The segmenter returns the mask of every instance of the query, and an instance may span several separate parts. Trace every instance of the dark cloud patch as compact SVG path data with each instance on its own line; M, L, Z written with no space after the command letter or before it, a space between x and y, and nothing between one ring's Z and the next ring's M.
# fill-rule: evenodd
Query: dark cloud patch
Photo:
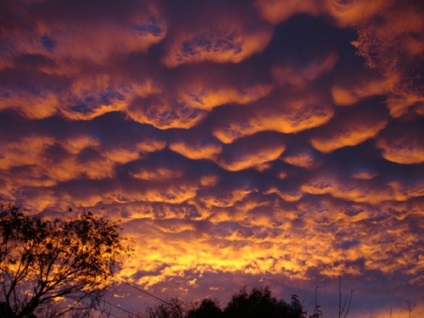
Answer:
M55 144L46 148L44 152L43 156L45 156L50 164L55 165L59 163L64 161L69 155L69 154L64 148L57 144ZM83 165L85 158L86 160L90 153L84 153L86 154L81 154L79 161L80 159Z
M44 55L40 54L23 54L19 56L18 56L14 63L20 67L36 68L34 69L46 67L51 68L55 66L55 62L51 59Z
M34 2L30 9L33 14L40 19L51 22L73 23L83 23L90 24L94 21L125 21L128 17L137 12L142 10L146 10L147 6L144 2L124 1L105 3L101 1L93 1L89 3L80 0L74 1L62 1L60 4L55 1L49 1Z
M45 49L51 52L56 46L56 41L52 38L49 37L45 35L40 38L41 43Z
M0 84L2 89L10 89L18 91L26 91L34 95L44 90L49 91L54 91L63 87L68 83L67 79L60 76L52 75L36 70L27 69L18 67L17 69L8 68L0 71ZM23 66L27 65L41 65L51 64L50 60L38 55L34 56L28 55L19 57L24 60L18 64Z
M268 59L272 63L282 61L287 61L296 66L301 65L307 61L313 60L326 55L332 52L339 52L342 47L342 52L350 49L347 47L347 41L352 38L352 33L338 28L329 24L324 18L315 18L305 14L301 14L291 18L283 23L279 24L275 29L272 41L264 52L262 58Z
M311 140L311 144L318 150L325 153L330 152L342 147L358 145L367 140L376 137L386 126L388 122L388 116L385 105L384 107L377 98L362 105L358 105L354 108L337 109L335 116L320 132L315 133Z
M391 127L383 132L381 138L378 138L377 145L382 151L384 158L390 161L401 164L418 164L423 162L423 148L421 140L424 136L424 130L422 124L422 120L413 120L415 121L402 123L400 122L393 123Z

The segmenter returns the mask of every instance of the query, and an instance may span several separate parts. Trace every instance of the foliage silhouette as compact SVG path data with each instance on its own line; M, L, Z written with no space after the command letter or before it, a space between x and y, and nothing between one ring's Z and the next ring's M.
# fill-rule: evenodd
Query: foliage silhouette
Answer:
M291 304L286 303L284 300L278 300L271 296L271 292L268 287L262 287L258 288L253 288L249 295L246 291L246 287L240 290L239 294L233 296L224 311L224 317L229 318L254 318L258 317L281 318L301 318L305 316L303 310L303 308L299 301L297 296L293 294Z
M14 318L32 317L41 312L43 317L59 317L68 312L75 312L97 306L105 288L110 282L115 270L119 264L119 256L131 252L125 240L120 234L120 230L117 224L96 216L89 212L83 212L78 216L66 221L62 220L44 220L36 216L26 216L15 206L2 206L0 210L0 302L3 308L3 312L12 311Z
M178 298L173 298L168 301L163 303L162 303L155 307L151 307L147 309L145 317L150 318L186 318L190 309L191 311L192 304L188 302L184 302Z
M223 313L221 309L216 302L208 298L204 298L198 307L189 311L187 317L188 318L219 318L223 317Z
M269 318L306 318L303 308L296 295L293 295L291 303L287 303L283 300L278 300L272 296L268 287L253 288L250 293L246 292L246 288L242 288L239 293L234 295L223 311L216 302L208 298L203 299L200 303L183 302L177 299L173 299L169 302L160 304L153 308L149 308L143 317L150 318L260 318L264 317Z

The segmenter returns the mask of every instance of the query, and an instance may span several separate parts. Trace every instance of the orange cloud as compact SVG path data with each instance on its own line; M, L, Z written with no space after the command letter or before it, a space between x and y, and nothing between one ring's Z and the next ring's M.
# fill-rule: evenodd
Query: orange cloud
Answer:
M225 208L232 207L244 199L251 193L251 189L234 189L230 191L214 193L213 190L211 192L204 195L198 200L209 209L212 207ZM211 219L214 222L221 221L225 220L221 217L217 216L212 216ZM227 220L233 220L230 216Z
M343 85L337 84L331 88L331 93L335 104L341 106L350 106L357 103L366 98L379 95L382 95L390 91L394 86L398 78L380 79L363 78L355 83L350 82Z
M412 112L419 116L424 116L424 96L420 96L419 94L415 94L411 92L412 93L408 93L400 95L389 96L387 101L387 105L390 111L390 115L394 118L398 118L404 115L408 115L408 112Z
M281 0L256 0L255 4L264 19L274 24L276 24L286 20L290 17L296 14L303 13L307 13L315 16L319 14L322 10L322 4L316 1L312 0L301 1L297 0L291 0L287 1Z
M198 189L198 185L190 184L186 184L183 182L174 182L170 184L161 183L156 185L149 186L149 188L142 188L134 186L134 188L129 186L121 191L126 194L123 196L130 201L160 202L175 204L182 203L186 201L195 197ZM157 171L155 177L157 181L158 176Z
M326 0L326 12L330 13L340 26L354 26L361 22L366 21L378 14L379 14L392 4L392 1L378 0L371 2L364 0L348 1L330 0Z
M195 31L191 30L178 33L170 44L165 55L162 60L165 65L172 67L187 63L195 63L207 61L219 63L239 63L254 54L262 51L271 39L272 29L266 28L251 30L247 30L235 21L222 21L219 27L206 27Z
M343 27L349 26L353 26L358 23L368 20L391 5L393 1L388 1L378 0L371 3L365 0L355 1L348 1L331 0L321 1L309 0L305 1L297 0L257 0L255 4L264 19L274 24L280 23L295 15L304 13L313 16L318 16L327 15L332 16L339 25Z
M322 162L314 152L308 149L294 149L296 150L288 151L282 158L282 160L287 163L296 166L303 168L310 169L317 168Z
M385 128L387 124L387 120L383 114L375 113L371 113L365 110L361 111L355 108L355 112L349 112L342 116L338 116L335 120L333 125L330 124L325 127L313 137L311 139L311 144L318 150L325 153L331 152L337 149L348 146L354 146L360 144L365 141L376 136L381 130Z
M103 115L110 112L118 111L125 112L129 104L133 99L148 96L151 94L156 93L160 90L154 82L148 79L140 83L129 82L128 80L116 78L112 78L110 75L102 74L94 75L82 76L75 81L70 87L68 92L61 97L61 105L60 110L66 117L76 120L89 120Z
M421 69L416 67L423 64L423 59L424 47L422 44L424 24L422 17L422 8L417 4L400 5L399 3L393 2L394 4L383 10L373 19L369 19L358 24L357 28L358 32L358 39L352 43L357 49L359 55L365 58L367 65L372 69L378 70L386 79L392 85L388 95L388 105L392 116L397 118L405 114L418 103L419 104L424 99L422 82L420 83L420 75Z
M50 14L27 23L32 24L32 30L16 29L5 36L5 40L10 41L13 53L20 52L31 54L44 54L54 59L60 64L67 64L79 61L89 61L101 64L105 64L109 58L115 55L137 52L144 52L154 44L162 41L167 32L167 25L158 15L158 11L151 4L149 8L143 6L131 11L123 12L123 16L119 17L110 16L108 20L94 15L89 16L81 14L74 15L75 11L81 12L80 8L73 7L72 3L61 7L49 8ZM35 3L32 10L42 13L43 3ZM15 7L15 13L21 18L28 17L28 12L19 12ZM68 23L72 23L72 28L68 27ZM91 9L89 5L86 9Z
M283 190L273 187L264 192L264 194L276 194L285 201L290 202L296 202L300 200L302 198L303 194L301 191L297 190L288 190L290 191Z
M397 181L392 181L383 186L378 187L368 180L359 179L343 180L334 176L322 174L310 178L308 181L301 185L301 190L305 193L316 195L329 194L335 198L337 198L360 203L378 204L385 201L406 201L412 198L416 198L421 196L423 191L422 187L418 185L414 186L410 186L404 183Z
M424 162L424 146L422 141L424 137L422 133L422 129L415 126L420 124L411 123L408 125L396 126L392 129L379 137L376 144L382 151L382 156L389 161L401 164L419 164Z
M163 130L174 128L188 129L195 126L207 116L206 112L194 108L181 102L162 96L154 96L144 99L138 99L132 102L132 103L128 108L126 112L131 119L142 124L148 124Z
M378 174L370 171L358 171L360 172L355 172L351 177L355 179L370 180L374 179L377 175Z
M173 179L178 178L179 178L184 175L184 171L180 170L171 169L164 167L160 167L160 168L152 170L148 169L139 169L138 171L134 172L130 172L130 175L134 178L144 180L160 181Z
M213 129L213 135L219 139L222 143L230 143L242 137L252 135L259 132L266 131L274 131L288 134L295 133L323 125L329 121L333 116L333 109L331 103L327 101L325 97L312 94L305 96L298 96L287 99L275 94L271 99L262 100L248 109L239 112L238 116L235 118L224 119L224 122Z
M53 137L43 136L37 136L32 136L26 137L16 141L12 141L2 144L1 154L3 154L0 158L0 167L6 170L12 167L22 166L29 165L35 165L42 156L44 152L47 148L55 143L55 139Z
M169 148L173 151L178 153L190 159L198 160L201 159L215 159L222 151L222 146L218 143L210 143L206 144L198 143L194 144L187 142L179 141L170 143Z
M250 144L243 140L238 143L232 144L228 152L224 151L217 160L217 163L222 167L230 171L238 171L263 165L268 162L273 161L280 157L286 148L283 142L276 139L270 139L268 140L262 140L260 144Z
M136 149L143 153L150 152L154 152L159 151L164 149L166 145L166 142L162 140L158 140L151 138L153 139L148 139L139 142L135 144Z
M239 88L235 87L227 86L218 87L208 86L207 79L199 79L185 87L184 88L184 93L181 93L181 99L188 104L193 107L209 111L218 106L233 103L242 105L251 103L266 96L271 92L273 85L267 84L258 84Z
M100 145L100 141L97 139L91 136L87 135L79 135L75 136L70 137L72 138L68 138L62 143L62 147L67 151L72 154L76 155L80 153L83 149L90 147L97 147Z
M300 89L304 89L307 84L313 81L321 76L330 72L334 67L336 63L338 58L335 54L330 54L323 59L318 61L314 61L306 65L299 67L295 67L291 65L279 65L272 67L271 72L273 76L281 86L289 85L295 88Z
M48 91L44 91L39 93L33 93L22 91L10 90L2 91L2 98L0 98L0 110L13 109L31 119L41 119L49 117L55 114L60 104L59 99L56 93Z

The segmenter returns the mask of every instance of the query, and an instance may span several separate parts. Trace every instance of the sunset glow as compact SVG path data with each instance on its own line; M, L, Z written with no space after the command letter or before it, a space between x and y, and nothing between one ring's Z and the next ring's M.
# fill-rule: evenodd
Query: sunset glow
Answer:
M69 209L86 209L120 222L124 234L134 240L135 254L124 262L119 278L161 297L218 298L223 305L238 288L269 285L275 296L287 299L298 293L307 309L312 310L316 285L325 317L335 316L338 303L338 276L342 274L345 291L355 290L350 317L390 317L404 317L408 314L406 300L417 304L413 314L424 313L424 7L421 1L312 0L108 1L5 0L0 5L0 201L21 205L26 213L68 218ZM135 313L156 301L116 283L107 300Z

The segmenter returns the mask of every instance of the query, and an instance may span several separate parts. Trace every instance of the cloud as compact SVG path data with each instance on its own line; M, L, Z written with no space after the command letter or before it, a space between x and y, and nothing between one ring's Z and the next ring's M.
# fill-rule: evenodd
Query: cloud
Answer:
M110 112L121 111L125 111L132 100L139 96L148 96L151 92L155 90L149 82L142 86L123 80L117 79L105 74L95 75L81 76L76 80L72 84L68 91L61 96L61 105L60 110L63 115L70 119L77 120L89 120L100 116Z
M285 148L284 142L275 137L266 139L262 136L258 135L248 139L242 140L225 148L221 156L217 159L217 163L222 167L230 171L238 171L250 168L262 169L262 167L266 169L266 164L277 159L284 152Z
M319 2L313 1L303 1L293 0L287 1L271 0L267 0L263 1L259 0L254 2L255 4L264 19L272 23L276 24L286 20L290 17L296 14L305 13L312 15L317 15L320 13L321 9Z
M211 28L201 31L179 34L168 49L168 54L162 59L166 66L177 66L184 63L193 63L205 61L210 61L220 63L238 63L254 54L263 50L271 38L271 34L270 30L255 31L254 33L244 33L242 29L237 25L232 25L232 23L224 23L219 27Z
M277 65L271 69L271 72L279 84L283 86L286 85L290 85L296 88L300 89L304 89L306 85L310 82L315 80L321 76L328 73L332 70L335 65L337 61L337 55L331 54L327 56L322 60L314 61L306 65L299 67L295 67L292 65Z
M343 112L339 112L334 119L334 121L325 126L321 131L314 135L311 139L311 144L318 150L322 152L330 152L343 147L350 146L354 146L360 144L365 141L376 136L387 124L387 120L384 111L378 111L376 106L373 111L369 111L368 109L355 107L355 109L348 109Z
M423 89L422 72L424 46L422 44L422 40L424 35L422 31L424 27L421 16L424 11L421 5L414 1L403 4L399 2L394 2L386 9L378 13L374 18L364 21L357 26L358 38L352 43L358 50L358 54L363 57L370 68L378 70L382 74L392 83L392 87L389 97L389 101L388 105L393 117L400 117L412 109L413 111L415 104L422 104L424 97L422 93Z
M34 119L41 119L49 117L56 113L59 102L58 98L55 93L46 91L33 94L29 92L8 90L2 90L2 97L0 101L0 110L10 109L14 109L29 118Z
M411 185L400 180L394 178L383 185L377 183L377 179L372 181L365 179L355 179L347 180L338 175L321 173L311 177L300 186L301 190L305 193L316 195L328 194L335 198L342 199L350 202L367 203L374 205L386 201L407 201L412 198L419 198L422 194L422 188L417 183L423 177L416 177L419 179L414 182L410 179Z
M40 176L44 179L49 179L54 182L66 181L75 179L80 177L92 179L100 179L112 177L114 174L114 163L106 158L98 151L92 147L85 147L77 153L73 155L68 153L52 138L39 136L25 138L16 143L9 144L5 150L8 160L3 161L4 168L11 167L26 167L31 170L32 174ZM27 146L30 141L31 147Z
M183 102L167 97L155 95L144 99L135 99L127 109L127 113L130 118L135 121L144 124L149 124L159 129L168 129L175 128L188 129L194 127L206 117L206 112L193 108Z
M56 113L60 102L58 93L67 86L67 80L59 76L47 74L43 72L21 64L19 67L0 70L0 109L5 110L12 109L29 118L36 119L41 119L49 117Z
M358 79L352 83L352 79L348 79L347 83L343 85L337 84L331 88L331 93L335 104L339 106L350 106L362 101L364 99L388 93L393 87L397 79L368 78L359 76L359 79Z
M291 292L313 298L313 286L320 285L331 309L337 296L337 277L343 272L343 284L355 288L368 312L402 297L421 296L423 283L421 240L424 208L422 58L422 7L418 1L277 1L134 1L106 2L34 0L21 2L5 1L0 13L0 200L21 204L29 214L41 213L44 217L62 217L69 207L86 209L120 222L125 234L134 238L136 254L127 260L120 276L161 296L216 297L230 296L241 286L272 285L279 297ZM132 291L126 291L119 300L122 306L139 306Z
M111 5L94 2L84 6L82 11L80 2L67 1L59 6L52 1L33 2L28 6L17 6L9 3L5 6L14 13L16 19L26 19L26 24L16 25L13 31L3 37L8 45L8 50L3 51L3 56L7 58L16 52L23 52L33 54L43 54L56 60L61 63L71 64L75 61L88 60L103 64L109 58L114 55L132 52L146 51L150 46L161 41L166 34L166 23L160 17L156 8L150 3L131 4L127 2ZM67 27L71 24L72 28Z
M285 201L290 202L294 202L298 201L302 198L303 194L302 192L296 189L280 189L276 187L272 187L270 188L263 193L266 194L276 194Z
M164 180L178 178L182 176L183 175L183 171L175 171L174 169L170 169L165 167L160 167L155 170L151 171L146 169L141 169L135 172L131 172L130 175L134 178L144 180L162 181Z
M272 131L289 134L296 133L323 125L331 119L334 113L332 103L324 96L314 93L301 96L286 97L282 94L275 93L271 97L254 104L252 106L239 111L235 109L229 114L224 117L223 123L219 123L213 130L212 134L224 143L230 143L242 137L265 131Z
M173 151L182 155L190 159L198 160L201 159L208 159L215 160L222 151L222 147L220 143L215 140L199 138L200 134L191 134L183 139L170 142L169 148Z
M293 0L286 1L282 0L259 0L254 2L264 19L275 24L288 20L292 16L300 14L306 14L314 16L330 15L341 27L351 26L368 19L372 17L388 6L391 1L385 1L381 0L375 1L371 4L365 0L353 1L345 1L335 0L321 1L309 0L305 1Z
M287 151L282 158L283 161L289 164L299 167L309 169L313 169L318 167L322 162L322 161L319 155L311 149L306 148L302 149L297 148L292 150Z
M267 78L251 66L247 65L239 65L231 67L215 67L217 66L199 66L194 70L190 70L185 71L183 76L179 76L177 87L179 97L185 102L192 107L204 110L209 111L216 107L230 104L247 105L269 95L274 87L272 80Z
M230 5L225 6L226 10L219 9L225 4L221 0L213 5L206 3L202 6L194 2L185 5L186 12L173 17L177 19L176 27L172 30L172 40L168 40L166 44L165 53L162 57L162 62L169 67L174 67L188 63L212 62L219 63L239 63L244 60L257 53L263 51L271 39L272 33L272 28L268 25L259 19L249 5L240 6Z
M423 133L422 129L417 126L422 124L412 122L407 124L400 124L392 126L390 130L386 130L377 141L377 146L382 150L382 154L385 159L400 164L418 164L424 162L424 148L422 144Z
M338 24L345 27L348 26L355 26L363 21L367 21L386 9L386 8L392 4L392 1L377 0L370 3L366 0L346 1L335 0L331 0L326 2L325 8L325 12L331 14Z
M50 146L54 144L54 138L46 136L31 136L21 140L18 142L9 142L2 145L2 151L3 155L0 160L1 160L1 167L6 170L12 167L24 165L29 165L36 164L39 158L44 151Z
M188 168L184 162L180 160L179 161L175 160L174 162L170 163L163 160L159 158L155 160L151 158L147 158L145 159L132 162L128 172L130 176L138 180L149 181L160 184L168 182L172 180L175 181L179 180L186 175Z

